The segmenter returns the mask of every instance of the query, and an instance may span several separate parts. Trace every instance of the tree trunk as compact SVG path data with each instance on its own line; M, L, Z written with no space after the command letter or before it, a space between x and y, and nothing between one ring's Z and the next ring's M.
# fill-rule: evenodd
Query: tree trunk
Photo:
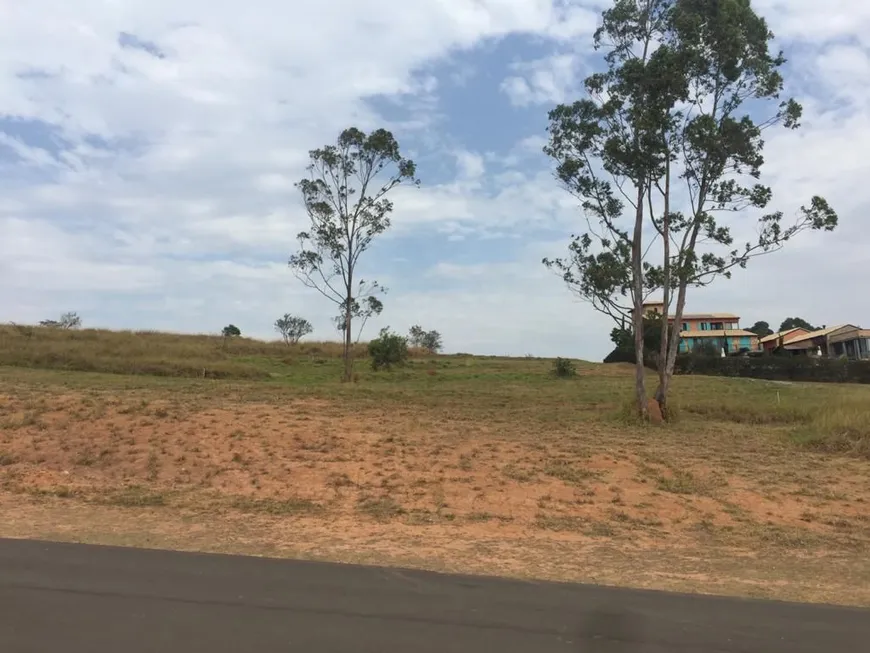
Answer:
M632 274L633 286L632 291L634 308L632 317L633 321L634 341L636 358L635 363L635 398L638 417L644 421L649 421L648 399L646 393L644 357L644 285L642 240L644 221L644 200L650 190L644 186L648 180L640 178L637 182L637 195L635 223L632 240ZM647 0L644 9L643 27L646 32L641 62L646 66L652 37L648 29L652 6L649 0ZM635 130L634 146L638 147L638 134Z
M638 416L644 420L649 419L645 382L644 351L644 319L643 294L642 236L644 219L643 203L645 190L641 182L638 189L635 224L632 243L632 258L633 300L634 306L633 319L634 342L636 355L635 368L635 397Z
M681 325L685 303L688 283L686 276L684 252L694 252L700 228L696 217L696 224L692 229L690 239L687 247L681 249L679 263L679 283L673 323L670 332L668 352L663 375L660 374L660 385L656 392L656 399L660 406L664 417L666 413L670 385L674 372L676 357L679 349ZM701 189L698 196L698 206L702 207L706 199L706 182L702 182Z
M670 187L670 161L667 162L665 170L665 184L663 202L663 212L661 233L663 240L663 302L660 349L657 364L659 383L654 397L659 406L662 417L666 422L669 418L667 403L667 392L670 379L667 373L667 362L669 357L670 343L675 341L670 337L669 310L671 298L670 225L669 213L670 205L669 199ZM675 343L679 345L679 334ZM679 311L681 319L683 311ZM673 321L677 325L677 319Z
M344 327L344 343L343 352L344 364L343 381L348 382L352 381L353 369L352 326L352 313L351 309L352 305L352 298L349 294L345 302Z
M682 319L686 296L686 284L681 282L678 290L677 303L675 310L673 324L670 329L669 342L666 359L661 363L659 387L657 388L655 397L662 411L663 416L667 419L666 414L669 390L674 371L676 358L678 352L680 339L680 324Z

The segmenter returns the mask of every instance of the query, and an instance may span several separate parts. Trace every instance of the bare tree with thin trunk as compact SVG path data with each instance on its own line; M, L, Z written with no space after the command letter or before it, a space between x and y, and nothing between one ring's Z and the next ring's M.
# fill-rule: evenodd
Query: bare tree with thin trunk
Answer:
M373 240L389 228L393 205L386 195L401 183L419 185L414 162L401 156L397 141L389 131L380 128L367 135L357 128L348 128L341 133L336 143L310 152L309 177L297 182L311 225L310 230L299 233L300 250L289 259L289 265L297 277L308 287L313 288L338 306L339 312L335 322L343 334L344 381L351 381L353 368L353 321L359 319L362 327L371 316L382 312L383 305L379 297L386 290L375 281L369 282L359 277L357 268L362 254L368 250Z

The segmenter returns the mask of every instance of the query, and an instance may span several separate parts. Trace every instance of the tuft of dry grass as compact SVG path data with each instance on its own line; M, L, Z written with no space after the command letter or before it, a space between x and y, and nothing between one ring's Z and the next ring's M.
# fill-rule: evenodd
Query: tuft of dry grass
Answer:
M393 498L388 496L380 497L362 497L357 504L357 511L378 520L387 520L405 514L406 510Z
M781 383L739 379L697 378L690 380L686 377L677 379L684 387L688 385L696 391L690 399L684 389L678 394L678 404L684 413L709 420L765 428L788 427L791 438L796 444L818 451L833 453L846 453L870 459L870 387L851 384L815 384ZM701 389L707 390L706 396L698 396Z
M690 472L683 470L677 470L670 476L660 476L657 480L657 485L658 489L675 494L697 494L699 495L707 493L707 485Z
M810 449L822 452L835 453L844 453L870 459L870 418L866 401L855 397L833 401L824 407L819 407L808 412L792 433L792 437L795 442Z

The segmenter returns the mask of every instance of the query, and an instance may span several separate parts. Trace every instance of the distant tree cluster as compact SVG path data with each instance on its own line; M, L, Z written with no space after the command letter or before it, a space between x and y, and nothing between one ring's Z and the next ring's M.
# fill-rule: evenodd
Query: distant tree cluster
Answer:
M758 321L746 330L756 334L759 338L763 338L770 335L774 333L770 326L768 322L764 321Z
M818 330L821 328L812 325L801 317L788 317L781 323L777 332L782 332L797 328L801 328L810 332ZM761 338L769 336L775 333L768 322L764 321L758 321L750 327L747 330L757 335Z
M409 332L409 342L411 346L424 349L430 353L438 353L443 347L441 334L436 330L426 331L419 325L413 325Z
M796 328L801 328L811 332L819 330L825 327L820 327L814 326L805 320L799 317L791 317L784 320L780 326L779 331L785 331Z
M68 312L61 315L58 320L50 319L40 321L40 326L67 330L77 329L81 327L82 321L76 312Z

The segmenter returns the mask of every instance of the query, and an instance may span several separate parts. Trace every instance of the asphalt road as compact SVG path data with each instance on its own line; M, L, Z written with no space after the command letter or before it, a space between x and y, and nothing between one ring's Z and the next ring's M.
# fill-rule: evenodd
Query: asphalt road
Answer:
M714 598L550 583L531 583L380 568L0 539L0 651L6 653L61 651L68 653L222 653L296 651L303 653L549 653L564 652L797 653L865 650L870 638L870 610Z

